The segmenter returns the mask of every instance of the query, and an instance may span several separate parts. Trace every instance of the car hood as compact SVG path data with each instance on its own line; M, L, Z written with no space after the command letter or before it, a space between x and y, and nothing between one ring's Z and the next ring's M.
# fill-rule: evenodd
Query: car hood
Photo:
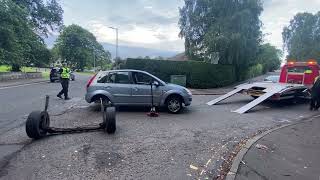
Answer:
M186 88L182 86L174 84L168 83L167 86L168 88L173 89L185 90Z

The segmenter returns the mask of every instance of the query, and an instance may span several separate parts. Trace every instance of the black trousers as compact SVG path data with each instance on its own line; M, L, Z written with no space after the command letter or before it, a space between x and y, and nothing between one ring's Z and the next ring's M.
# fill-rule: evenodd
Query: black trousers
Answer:
M68 98L68 93L69 83L69 79L66 79L62 78L61 81L62 89L59 93L58 95L61 96L63 93L64 95L65 96L63 97Z
M318 110L320 107L320 97L312 97L310 103L310 109L313 110Z

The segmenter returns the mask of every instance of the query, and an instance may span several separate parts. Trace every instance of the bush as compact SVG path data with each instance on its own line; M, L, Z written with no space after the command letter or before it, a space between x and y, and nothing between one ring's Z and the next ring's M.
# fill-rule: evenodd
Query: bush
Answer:
M246 71L245 79L249 79L262 75L264 72L264 68L262 64L259 64L249 67L247 73Z
M187 79L187 87L194 88L214 88L229 85L235 82L235 72L233 67L228 65L216 65L202 62L192 61L172 61L158 60L136 59L128 59L125 63L121 65L120 69L134 69L146 71L158 77L164 81L170 82L170 75L186 75Z

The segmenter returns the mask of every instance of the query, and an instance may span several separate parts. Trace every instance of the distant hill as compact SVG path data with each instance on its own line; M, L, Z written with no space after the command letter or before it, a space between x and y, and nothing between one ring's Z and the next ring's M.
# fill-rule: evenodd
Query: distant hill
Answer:
M119 46L119 56L122 58L136 58L140 56L142 57L149 56L150 58L154 58L160 56L166 58L172 57L173 56L179 53L179 52L172 51L168 51L155 49L141 47L125 46L121 46L123 45ZM103 47L110 52L114 56L116 52L116 48L114 44L104 43L102 43Z
M168 51L155 49L149 48L140 47L132 46L126 46L120 45L119 48L119 56L122 58L136 58L140 56L142 57L149 56L150 58L154 58L160 56L166 58L168 58L174 56L180 52L172 51ZM114 44L106 43L101 43L105 49L109 51L114 59L116 52L116 48ZM45 39L45 43L47 44L48 48L52 48L57 37L58 36L51 36Z
M169 58L168 60L177 61L188 61L189 60L187 56L186 56L184 52L182 53L177 54L174 56Z

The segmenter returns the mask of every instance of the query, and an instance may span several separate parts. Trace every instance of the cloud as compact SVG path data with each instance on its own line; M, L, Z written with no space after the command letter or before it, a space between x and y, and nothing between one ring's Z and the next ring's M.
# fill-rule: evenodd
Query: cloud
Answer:
M307 2L304 0L264 0L264 11L262 14L261 19L264 25L263 28L263 33L266 34L265 41L270 43L276 46L281 49L283 44L282 39L282 34L283 28L289 24L291 19L299 12L308 12L315 13L319 10L320 4L320 0L308 0Z
M79 24L93 33L100 42L115 42L115 31L108 28L110 26L119 27L119 40L121 42L137 46L167 50L172 50L183 51L184 49L183 41L178 37L179 31L178 23L179 17L179 7L183 5L183 0L123 0L119 1L109 0L97 0L93 1L79 0L64 0L62 4L65 11L65 24L68 25L74 23ZM174 49L162 45L166 43L170 44L174 42L179 42L175 45L169 47Z
M100 42L107 42L111 43L115 42L115 31L108 28L110 26L114 26L119 28L119 36L120 42L124 45L130 45L167 50L175 50L179 51L184 50L183 40L179 39L178 35L179 31L178 23L179 17L179 13L178 8L183 6L185 0L121 0L117 1L113 0L96 0L92 1L84 0L61 0L65 12L64 14L65 24L68 25L75 23L80 25L94 33ZM282 48L282 29L287 26L296 13L305 11L314 13L319 11L320 4L320 0L264 0L264 10L261 16L263 24L263 32L265 35L265 42L269 42L279 48Z
M174 23L165 27L159 26L155 29L148 27L140 26L133 24L131 30L125 30L119 29L119 41L125 45L141 46L142 47L158 49L166 50L183 51L184 49L184 45L183 40L179 39L178 35L179 31ZM88 24L88 29L97 36L98 41L103 42L115 42L115 32L102 22L98 21L90 21ZM166 46L165 44L170 44L170 46ZM178 43L175 45L171 44L173 43Z

